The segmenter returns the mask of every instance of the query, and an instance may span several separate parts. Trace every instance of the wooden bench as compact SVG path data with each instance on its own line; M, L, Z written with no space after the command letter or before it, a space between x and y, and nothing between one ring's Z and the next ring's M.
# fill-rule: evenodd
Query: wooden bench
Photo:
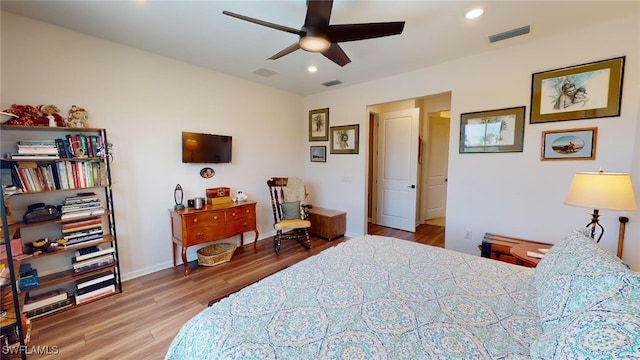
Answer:
M551 244L540 242L522 239L489 233L485 233L482 243L478 247L481 252L481 256L484 257L513 264L531 266L528 264L524 264L518 259L511 254L511 248L516 245L524 243L531 244L535 244L546 248L551 247Z

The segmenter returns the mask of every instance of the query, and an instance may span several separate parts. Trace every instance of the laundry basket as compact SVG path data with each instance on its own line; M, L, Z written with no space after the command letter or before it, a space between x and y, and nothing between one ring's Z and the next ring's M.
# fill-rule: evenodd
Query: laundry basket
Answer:
M202 248L197 251L198 264L204 266L212 266L226 262L230 261L234 253L236 248L236 244L224 243L217 243Z

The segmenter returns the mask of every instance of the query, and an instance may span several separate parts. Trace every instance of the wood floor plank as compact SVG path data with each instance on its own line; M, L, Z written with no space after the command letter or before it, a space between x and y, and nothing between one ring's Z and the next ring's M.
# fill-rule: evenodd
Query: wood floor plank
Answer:
M133 359L162 359L180 327L189 319L207 307L209 300L223 297L273 273L342 242L348 238L342 237L330 242L320 238L312 237L312 249L306 250L296 242L283 242L279 254L274 253L272 240L268 239L258 242L256 253L252 243L237 249L230 262L210 267L197 266L197 262L189 263L190 275L184 278L182 266L163 270L124 282L123 292L77 308L34 320L30 346L57 346L60 352L54 359ZM414 233L373 225L369 225L369 233L385 236L390 236L444 248L444 227L425 224L419 226ZM29 359L45 359L45 355L30 355Z

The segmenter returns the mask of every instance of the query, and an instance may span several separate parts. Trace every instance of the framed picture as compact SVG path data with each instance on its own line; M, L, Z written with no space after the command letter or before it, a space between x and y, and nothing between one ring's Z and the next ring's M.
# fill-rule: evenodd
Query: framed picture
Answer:
M329 136L328 132L329 126L329 107L324 109L320 109L314 110L309 111L309 141L327 141Z
M515 152L523 152L523 147L525 106L485 111L466 113L461 114L460 144L459 153Z
M310 158L311 162L326 162L326 146L311 146L310 149Z
M356 125L338 126L329 128L331 131L330 154L358 154L359 148L359 126L357 123Z
M537 73L532 75L532 89L530 123L537 123L594 118L620 116L620 109L625 56L612 59Z
M209 167L204 167L206 168L202 168L200 172L200 176L204 178L212 178L215 174L215 170Z
M596 156L596 149L597 127L581 128L563 130L542 131L541 160L594 160Z

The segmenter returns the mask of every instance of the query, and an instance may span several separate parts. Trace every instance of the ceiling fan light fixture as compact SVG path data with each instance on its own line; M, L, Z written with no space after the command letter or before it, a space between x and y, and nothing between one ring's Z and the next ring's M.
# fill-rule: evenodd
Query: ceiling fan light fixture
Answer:
M331 44L326 38L318 36L305 36L300 39L299 44L301 48L309 52L322 52L328 49Z

